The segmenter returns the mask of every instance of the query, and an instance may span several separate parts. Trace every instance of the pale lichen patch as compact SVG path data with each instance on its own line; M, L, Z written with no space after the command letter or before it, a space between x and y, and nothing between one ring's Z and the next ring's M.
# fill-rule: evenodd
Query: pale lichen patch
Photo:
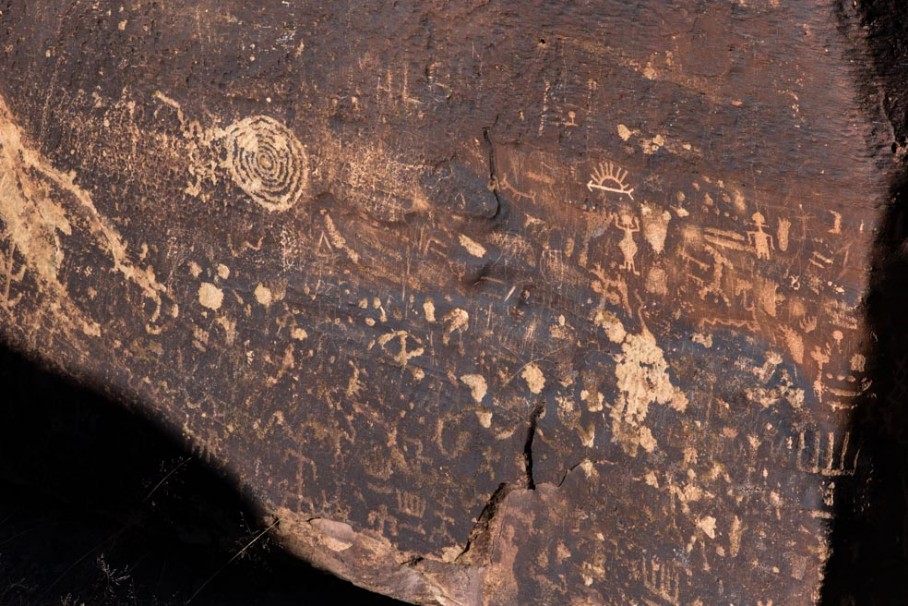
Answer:
M224 296L223 291L213 284L205 282L200 285L198 292L198 298L199 302L202 306L212 310L219 310L222 304Z
M83 321L82 326L82 330L85 335L95 337L101 337L101 326L96 322Z
M594 324L602 329L606 332L606 336L614 343L619 343L623 342L627 334L623 325L615 315L605 310L597 310L594 320Z
M650 429L644 425L651 403L667 404L679 412L685 411L688 404L686 396L672 384L662 349L657 344L654 336L644 327L640 333L627 335L622 344L622 352L616 357L617 363L615 370L619 396L611 411L613 439L621 444L627 454L635 456L639 446L650 453L656 448L657 443Z
M545 385L545 377L540 368L535 363L528 363L523 369L521 376L526 382L528 387L533 394L537 394L541 393Z
M739 517L735 516L731 524L729 532L729 552L732 557L736 557L738 554L740 549L743 532L743 525L741 520Z
M479 243L473 240L464 234L459 234L459 241L461 245L469 254L475 257L480 258L484 257L487 253L486 248Z
M444 334L442 338L443 344L447 345L450 341L450 337L456 332L461 332L466 331L469 327L469 315L467 311L459 308L455 308L442 319L445 324Z
M354 530L349 524L327 519L321 518L312 520L310 524L319 531L318 540L329 549L336 552L341 552L351 548L355 544L356 536Z
M696 333L691 336L691 341L696 344L700 345L707 349L712 348L713 344L713 339L711 334Z
M461 382L468 386L470 389L473 400L478 403L481 403L486 394L488 389L486 380L482 375L474 374L468 374L460 377Z
M640 143L640 147L644 154L649 155L654 154L664 147L666 143L665 139L660 133L650 138L641 138Z
M580 463L580 467L583 471L587 479L598 477L599 475L594 463L589 459L585 459Z
M621 139L625 142L629 140L633 133L628 127L623 124L618 124L617 129L618 134Z
M476 411L476 415L478 420L480 424L483 428L488 429L491 427L491 422L494 414L490 411Z
M270 306L273 301L273 295L271 290L267 287L262 284L258 284L254 292L255 297L257 302L261 305L266 307Z
M432 323L436 322L435 309L435 305L431 299L426 299L423 304L423 309L425 317L428 322Z
M697 528L703 532L707 536L711 539L715 539L716 533L716 519L712 516L704 516L697 521Z
M653 471L649 471L646 475L644 479L646 484L654 488L659 488L659 483L656 475Z

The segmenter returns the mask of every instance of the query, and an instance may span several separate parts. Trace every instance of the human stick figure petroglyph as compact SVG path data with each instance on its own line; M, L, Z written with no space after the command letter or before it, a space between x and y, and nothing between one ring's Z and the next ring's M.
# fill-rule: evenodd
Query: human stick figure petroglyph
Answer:
M756 227L754 231L747 231L749 241L753 244L758 259L770 259L770 251L775 249L772 236L764 231L763 228L766 224L764 216L761 213L757 212L751 217Z
M200 149L196 152L221 151L214 161L204 162L198 153L189 153L194 165L191 170L197 180L186 189L187 193L198 195L201 183L207 180L217 182L217 171L226 171L233 183L255 202L269 211L286 211L299 202L309 185L309 159L305 148L293 131L272 117L261 115L252 116L233 122L225 128L203 128L198 122L186 120L181 105L158 91L154 96L163 103L175 109L184 133Z
M636 270L634 260L638 250L633 234L640 231L639 223L636 217L627 212L623 212L614 218L614 225L625 233L618 245L624 257L624 261L621 268L637 275L640 273Z

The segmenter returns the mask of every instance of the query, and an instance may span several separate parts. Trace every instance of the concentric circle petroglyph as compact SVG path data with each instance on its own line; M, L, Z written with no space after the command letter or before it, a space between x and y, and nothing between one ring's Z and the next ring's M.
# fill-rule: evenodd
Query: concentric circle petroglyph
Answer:
M254 116L232 123L224 132L223 142L226 149L225 166L235 184L260 205L271 211L285 211L298 202L308 185L309 174L308 157L302 144L292 131L276 120L267 116Z

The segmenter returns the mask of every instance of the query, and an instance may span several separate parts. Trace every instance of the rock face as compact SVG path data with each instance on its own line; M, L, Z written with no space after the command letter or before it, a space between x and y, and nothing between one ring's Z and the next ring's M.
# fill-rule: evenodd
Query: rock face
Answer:
M849 430L849 414L870 392L868 335L862 313L879 205L887 196L891 134L872 80L859 14L834 2L607 0L583 2L319 2L5 0L0 27L0 331L5 339L92 384L102 384L171 427L236 478L274 518L284 543L303 557L370 589L423 604L811 604L819 598L836 492L861 463L861 448Z

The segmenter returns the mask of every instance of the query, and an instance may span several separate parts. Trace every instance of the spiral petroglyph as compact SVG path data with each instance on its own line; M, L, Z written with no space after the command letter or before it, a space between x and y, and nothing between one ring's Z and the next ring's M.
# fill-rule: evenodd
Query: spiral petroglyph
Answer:
M235 184L260 205L271 211L283 211L290 208L299 201L308 184L309 174L308 157L302 144L292 131L276 120L259 114L233 123L224 130L222 139L226 152L224 165Z

